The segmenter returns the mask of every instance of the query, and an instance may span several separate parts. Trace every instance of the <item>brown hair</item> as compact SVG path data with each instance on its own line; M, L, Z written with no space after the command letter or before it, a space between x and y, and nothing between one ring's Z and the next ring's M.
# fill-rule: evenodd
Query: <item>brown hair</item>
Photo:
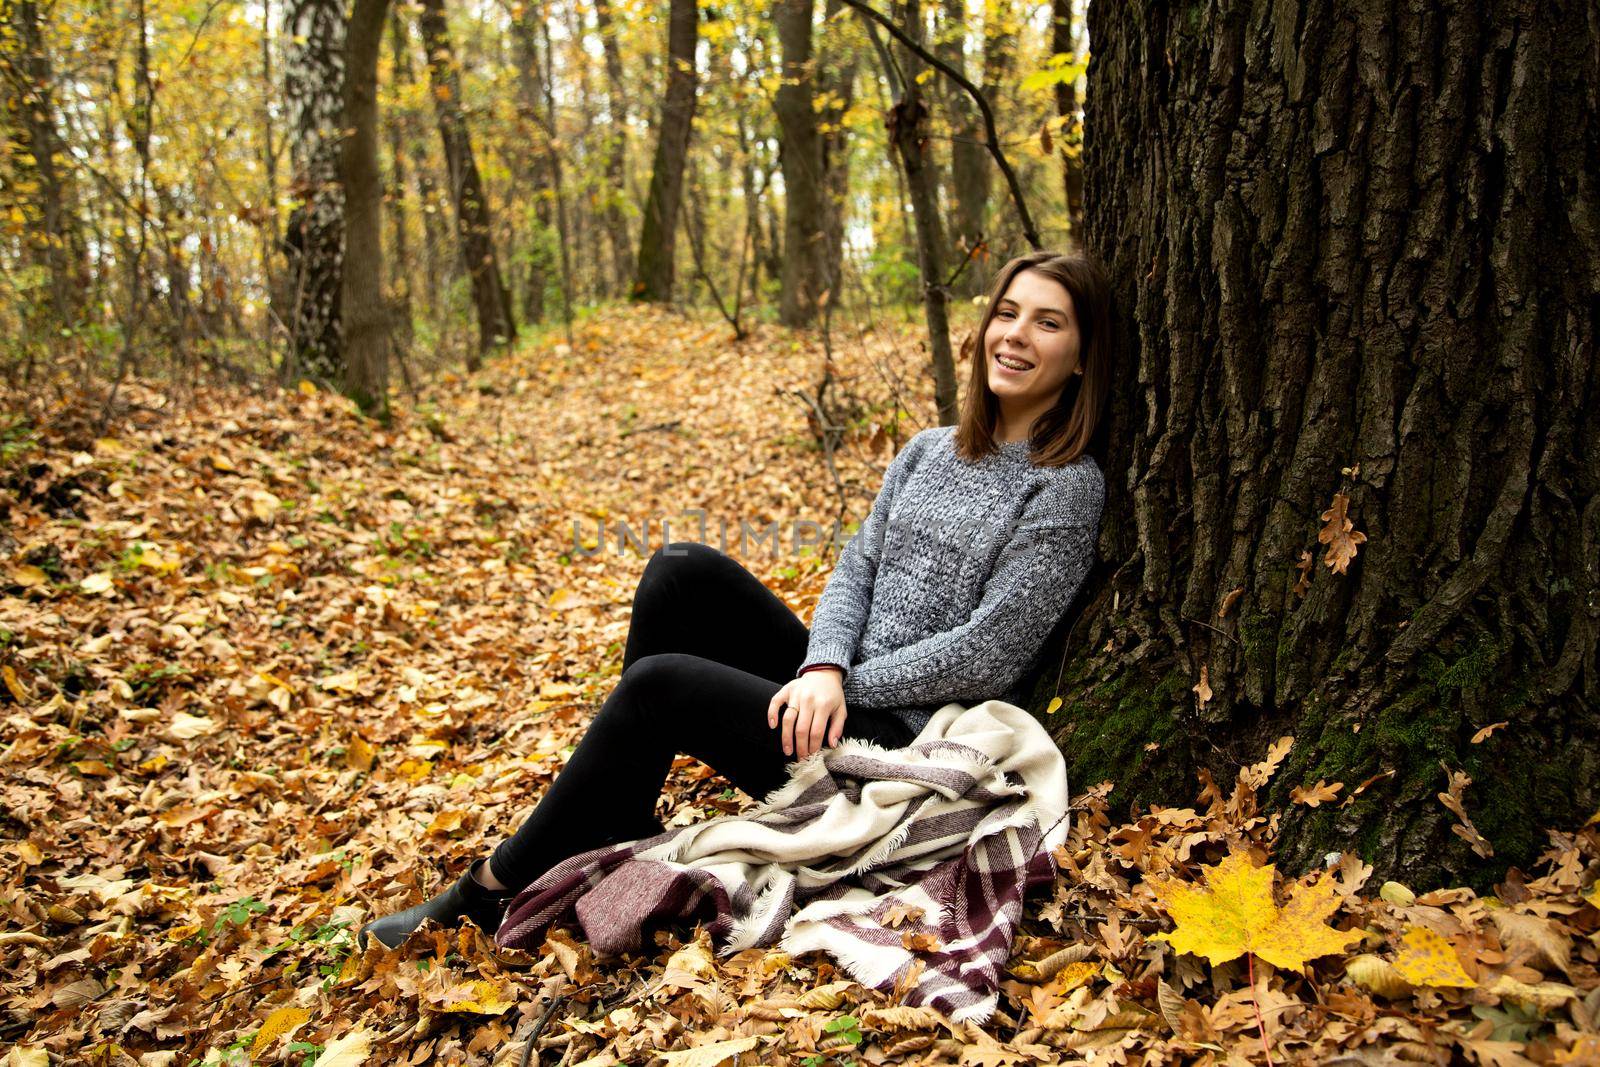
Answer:
M988 368L983 355L983 340L999 304L1014 278L1023 270L1032 270L1062 285L1070 294L1079 332L1079 360L1083 373L1071 375L1057 403L1030 426L1030 460L1037 466L1061 466L1075 461L1086 452L1104 411L1110 386L1112 333L1110 283L1102 266L1092 256L1039 251L1013 258L999 270L989 290L986 309L968 346L971 364L969 378L954 437L956 452L971 462L998 450L993 436L999 413L998 400L988 385Z

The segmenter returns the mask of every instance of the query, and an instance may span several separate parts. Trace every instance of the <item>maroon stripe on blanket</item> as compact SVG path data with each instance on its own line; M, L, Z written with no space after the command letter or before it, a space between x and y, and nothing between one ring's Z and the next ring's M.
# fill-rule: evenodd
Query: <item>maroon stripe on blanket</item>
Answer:
M873 757L855 754L845 754L828 763L829 770L836 775L871 781L895 781L929 785L956 795L964 795L977 781L973 774L954 768L893 762Z

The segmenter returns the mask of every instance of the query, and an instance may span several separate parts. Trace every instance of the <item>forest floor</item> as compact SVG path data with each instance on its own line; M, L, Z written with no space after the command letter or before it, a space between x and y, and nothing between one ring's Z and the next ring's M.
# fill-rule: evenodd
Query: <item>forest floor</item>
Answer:
M203 389L176 399L135 384L128 413L101 427L94 409L0 396L0 1044L4 1064L240 1064L805 1063L1575 1063L1600 1063L1600 824L1556 834L1536 871L1510 874L1494 896L1375 883L1355 856L1297 880L1245 865L1270 861L1275 820L1255 803L1292 741L1238 776L1146 812L1109 811L1106 787L1076 782L1074 827L1053 886L1032 896L995 1017L983 1027L954 1023L850 982L824 957L755 949L718 959L703 928L660 932L654 952L597 961L579 935L558 929L534 956L502 952L476 930L426 928L397 951L355 949L356 926L441 888L440 878L513 828L558 770L618 673L632 591L667 517L674 539L736 542L738 524L841 517L841 496L790 389L814 386L822 348L770 327L736 346L724 326L647 309L612 309L579 324L574 345L530 341L473 376L446 376L380 427L326 392ZM895 402L908 409L899 440L932 421L910 332L845 343L838 359L853 391L877 405L838 456L846 523L864 516L894 448ZM749 802L692 760L677 762L659 813L672 825L740 809ZM807 618L832 558L784 549L736 556ZM1296 802L1340 804L1342 783L1300 783ZM615 523L644 532L644 553L615 551ZM574 549L574 530L590 543L603 520L609 544L591 555ZM526 1035L561 996L530 1057Z

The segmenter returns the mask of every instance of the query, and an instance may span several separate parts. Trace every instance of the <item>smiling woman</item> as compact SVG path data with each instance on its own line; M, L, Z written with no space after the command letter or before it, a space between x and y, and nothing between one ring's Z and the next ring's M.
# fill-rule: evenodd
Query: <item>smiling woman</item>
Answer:
M1005 264L995 279L977 336L981 338L983 358L973 360L956 440L962 454L975 460L998 444L1027 440L1035 441L1034 460L1045 467L1071 463L1086 451L1108 395L1111 369L1110 336L1110 286L1102 268L1092 257L1045 252L1018 257Z
M976 360L960 425L924 428L894 457L863 526L841 552L809 626L741 564L710 546L681 541L654 554L635 594L621 677L560 774L518 830L431 900L370 923L361 933L394 948L427 918L453 925L466 917L491 933L498 929L510 896L580 852L662 833L653 810L674 755L698 757L758 800L782 786L795 759L806 760L850 737L894 750L912 744L944 705L992 700L1023 704L1020 683L1034 666L1049 632L1070 607L1093 565L1105 488L1099 465L1087 449L1102 407L1110 373L1107 285L1093 260L1040 253L1008 262L995 281L983 322L984 358Z

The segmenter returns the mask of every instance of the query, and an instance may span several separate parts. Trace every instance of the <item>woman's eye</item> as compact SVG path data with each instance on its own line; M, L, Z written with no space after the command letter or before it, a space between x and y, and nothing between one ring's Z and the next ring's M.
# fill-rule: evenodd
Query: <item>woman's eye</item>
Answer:
M1058 324L1054 320L1046 319L1045 320L1041 320L1041 324L1056 328Z

